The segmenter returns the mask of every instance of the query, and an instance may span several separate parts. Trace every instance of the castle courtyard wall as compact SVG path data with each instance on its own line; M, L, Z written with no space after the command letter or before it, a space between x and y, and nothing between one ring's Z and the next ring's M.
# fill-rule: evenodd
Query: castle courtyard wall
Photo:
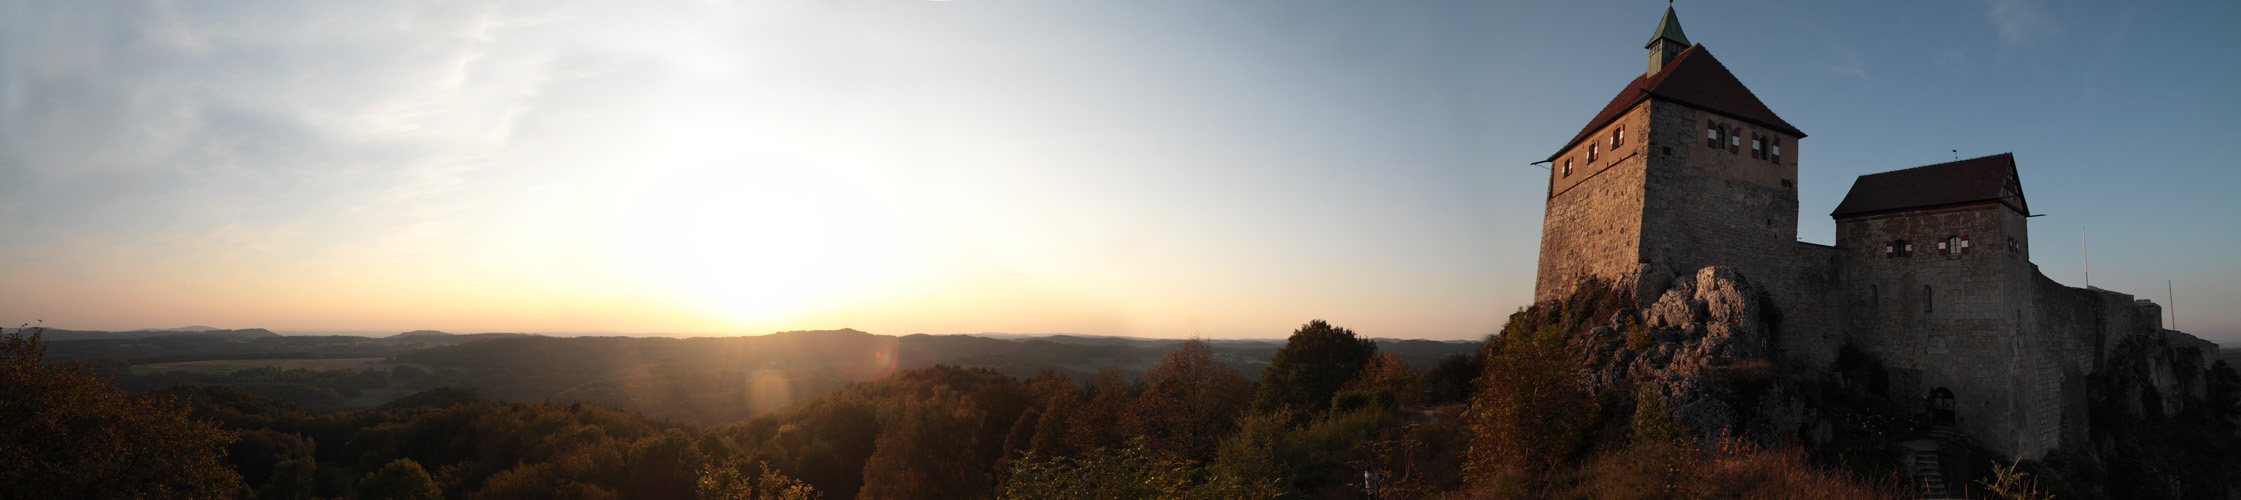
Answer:
M1812 369L1822 369L1833 365L1839 350L1847 340L1847 310L1844 299L1834 299L1848 296L1841 285L1845 259L1843 251L1836 247L1796 241L1792 246L1792 264L1781 279L1782 285L1771 290L1775 306L1780 313L1780 334L1774 338L1775 349L1786 363Z

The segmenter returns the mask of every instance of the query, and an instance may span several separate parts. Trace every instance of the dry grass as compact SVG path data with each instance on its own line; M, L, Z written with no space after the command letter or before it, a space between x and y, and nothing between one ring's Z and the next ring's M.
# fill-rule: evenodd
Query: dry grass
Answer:
M1662 441L1645 441L1594 457L1581 468L1577 483L1568 491L1551 497L1590 499L1776 499L1807 498L1851 500L1911 498L1904 483L1894 478L1877 481L1862 481L1845 474L1811 465L1801 450L1790 448L1775 450L1758 449L1739 439L1720 439L1705 447Z

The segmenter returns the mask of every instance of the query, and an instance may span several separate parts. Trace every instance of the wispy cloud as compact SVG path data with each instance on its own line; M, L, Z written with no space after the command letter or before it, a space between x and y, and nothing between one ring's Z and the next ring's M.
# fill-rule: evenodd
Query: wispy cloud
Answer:
M2037 0L1979 0L1987 9L1987 17L1995 27L2003 40L2010 43L2021 43L2058 33L2058 27L2044 10L2044 2Z
M1949 72L1957 72L1962 70L1967 67L1969 59L1965 51L1954 49L1950 49L1938 52L1932 60L1941 68Z

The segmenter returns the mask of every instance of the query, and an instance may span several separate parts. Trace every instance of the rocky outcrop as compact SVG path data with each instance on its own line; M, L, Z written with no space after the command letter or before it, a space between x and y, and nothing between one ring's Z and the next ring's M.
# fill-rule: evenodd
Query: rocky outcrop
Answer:
M1763 441L1780 439L1809 424L1805 406L1791 399L1773 377L1771 305L1762 291L1732 266L1702 268L1691 275L1663 281L1663 290L1638 289L1641 298L1656 297L1640 310L1618 311L1606 324L1593 327L1586 342L1574 344L1589 362L1583 364L1581 379L1593 391L1632 390L1661 398L1676 421L1703 436L1725 433L1762 436Z

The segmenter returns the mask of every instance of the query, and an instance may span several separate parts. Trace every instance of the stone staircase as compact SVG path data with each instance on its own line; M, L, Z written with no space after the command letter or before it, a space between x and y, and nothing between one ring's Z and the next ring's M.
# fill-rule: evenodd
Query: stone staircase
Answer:
M1948 486L1942 476L1938 451L1943 444L1956 438L1958 433L1952 426L1935 426L1928 438L1905 443L1913 452L1907 461L1909 471L1919 481L1918 488L1922 498L1929 499L1949 498Z

